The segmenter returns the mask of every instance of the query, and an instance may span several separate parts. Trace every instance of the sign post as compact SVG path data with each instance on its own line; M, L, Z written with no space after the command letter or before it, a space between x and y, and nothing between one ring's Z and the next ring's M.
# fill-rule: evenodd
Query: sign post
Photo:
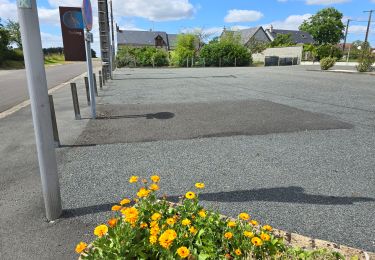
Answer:
M22 40L27 78L28 88L31 104L31 108L36 141L43 195L47 219L51 221L58 219L62 212L60 191L54 141L51 116L44 62L37 9L36 0L17 0L17 8Z
M82 10L83 18L85 25L85 40L86 56L87 66L88 76L90 95L91 107L91 111L92 119L96 119L96 107L95 92L94 85L93 72L92 63L91 48L91 44L93 41L93 36L91 32L92 28L93 20L91 3L90 0L83 0Z

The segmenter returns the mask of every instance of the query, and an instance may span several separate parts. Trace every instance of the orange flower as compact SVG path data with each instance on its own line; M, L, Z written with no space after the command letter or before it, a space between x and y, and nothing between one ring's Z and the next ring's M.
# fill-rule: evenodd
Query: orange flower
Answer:
M134 183L138 182L138 178L140 177L137 176L131 176L131 178L129 180L130 183Z
M83 242L81 242L78 244L77 245L75 249L76 253L80 254L87 248L87 244Z
M189 256L190 254L190 253L189 249L183 246L183 247L178 248L177 250L177 254L183 259Z
M139 225L141 226L139 227L143 229L148 227L148 224L143 222Z
M250 219L250 218L249 214L245 213L240 213L239 216L240 219L245 220L245 221Z
M230 239L234 236L233 235L231 232L226 232L224 235L225 238Z
M153 226L150 230L150 234L154 236L156 236L158 233L159 235L160 229L158 225L155 226Z
M155 191L159 190L159 186L156 184L154 183L150 185L149 189L153 191Z
M154 175L150 177L153 182L158 183L160 181L160 177L156 175Z
M202 210L198 212L198 215L203 218L207 217L206 216L206 212L203 210Z
M260 236L260 238L264 241L269 241L270 239L270 235L266 234L267 233L262 233Z
M188 219L184 219L183 221L182 219L182 224L183 226L187 226L191 224L191 221Z
M161 219L161 214L157 212L155 213L151 216L151 218L153 221L157 221Z
M189 228L190 233L194 234L194 235L199 231L194 227L193 226Z
M157 241L157 236L156 235L152 235L149 237L149 241L151 244L155 244Z
M199 189L204 189L205 188L205 184L203 183L197 183L196 182L195 187Z
M244 236L250 238L254 237L254 233L249 231L244 231Z
M235 252L236 255L238 256L242 255L242 253L240 249L236 249Z
M249 223L254 226L257 226L259 223L255 220L251 220Z
M138 192L137 195L139 198L143 198L148 196L150 192L150 191L145 188L141 188Z
M138 219L139 212L138 211L135 207L132 207L128 208L124 208L121 212L124 216L125 217L125 221L129 223L134 224Z
M266 225L262 227L263 230L268 231L272 231L273 229L270 225Z
M171 229L167 229L159 238L159 244L163 247L167 249L170 247L173 242L177 237L177 233L173 230Z
M122 205L122 206L130 203L131 201L132 200L126 198L120 201L120 205Z
M196 198L196 196L194 192L190 191L186 193L185 196L187 199L192 199Z
M108 225L112 228L117 224L118 220L117 218L113 218L109 220L108 221Z
M172 225L176 223L175 222L174 218L168 218L166 221L168 225Z
M115 206L112 206L111 210L114 211L118 211L122 209L122 207L118 205L113 205Z
M225 255L226 260L227 259L231 259L233 257L228 253L226 254Z
M236 223L232 221L229 221L227 224L228 227L235 227L236 225Z
M142 183L146 184L148 181L146 179L142 179Z
M99 238L104 236L104 235L108 233L108 228L107 226L103 224L104 225L101 225L97 226L94 230L94 234L99 237Z
M261 246L263 243L261 239L257 237L253 237L251 240L252 244L256 246Z
M150 223L150 227L158 226L158 222L156 221L151 221Z

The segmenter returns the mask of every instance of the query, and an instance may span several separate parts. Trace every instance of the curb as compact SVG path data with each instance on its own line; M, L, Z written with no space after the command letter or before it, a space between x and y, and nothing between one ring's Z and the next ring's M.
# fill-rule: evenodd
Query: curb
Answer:
M353 74L358 75L366 75L375 76L375 73L371 72L361 72L345 70L318 70L308 69L305 71L316 72L321 72L325 73L329 72L334 73Z

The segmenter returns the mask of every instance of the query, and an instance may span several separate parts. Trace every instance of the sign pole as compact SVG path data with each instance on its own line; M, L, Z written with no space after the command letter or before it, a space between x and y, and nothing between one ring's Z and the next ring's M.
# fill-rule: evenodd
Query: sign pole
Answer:
M85 35L85 41L86 53L87 67L88 75L89 89L91 105L91 113L92 119L96 119L96 105L94 84L93 73L92 62L91 49L92 35L86 28Z
M18 0L17 5L18 15L21 33L27 78L28 88L31 104L31 108L36 141L43 195L47 220L52 221L60 217L62 210L60 191L55 150L48 93L42 48L36 0Z

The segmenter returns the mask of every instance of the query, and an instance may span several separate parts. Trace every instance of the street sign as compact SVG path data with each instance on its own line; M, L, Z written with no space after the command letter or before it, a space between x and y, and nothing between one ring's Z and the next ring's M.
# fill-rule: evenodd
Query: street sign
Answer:
M82 9L83 21L84 19L85 26L88 31L91 31L92 29L93 21L92 8L90 0L83 0Z
M17 0L17 4L18 8L23 8L30 9L32 8L31 1L32 0Z

